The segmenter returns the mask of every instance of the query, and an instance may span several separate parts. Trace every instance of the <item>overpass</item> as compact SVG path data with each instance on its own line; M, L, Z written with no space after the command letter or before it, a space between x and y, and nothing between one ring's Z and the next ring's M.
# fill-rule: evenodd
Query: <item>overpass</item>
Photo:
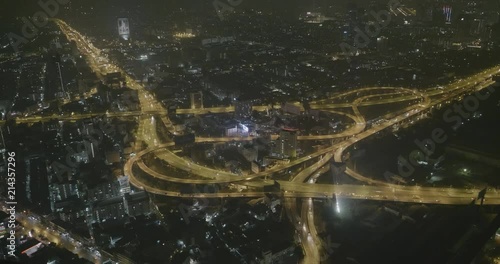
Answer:
M195 175L210 178L194 180L174 178L155 171L149 168L142 162L138 162L138 167L152 177L177 183L196 184L214 184L233 183L244 184L248 181L261 180L266 176L270 176L278 170L285 170L293 166L308 160L320 158L318 162L300 172L296 177L301 180L313 173L319 168L323 166L332 158L341 163L344 151L356 143L396 124L408 120L445 101L449 101L468 92L467 85L459 85L449 90L447 94L436 100L431 100L429 96L419 93L418 97L423 99L417 106L413 105L403 109L400 114L395 116L383 123L370 128L359 133L353 133L349 139L306 157L300 158L286 165L264 172L243 177L230 173L208 168L197 164L192 164L181 158L171 154L164 155L170 151L166 150L157 155L170 165L189 172ZM474 198L475 192L455 190L445 193L441 193L432 188L422 188L420 192L413 193L401 186L391 186L393 190L392 194L377 188L383 188L388 183L376 182L372 180L371 183L379 184L383 186L372 186L366 187L367 193L363 193L358 189L350 192L343 189L360 188L349 186L336 186L308 185L302 183L295 185L285 182L280 182L284 192L284 197L330 198L334 196L349 199L366 199L382 201L390 201L439 204L470 204ZM145 186L144 182L134 178L131 167L146 153L159 149L164 149L166 146L159 146L143 153L128 161L126 171L132 183L154 193L179 197L201 197L206 198L229 197L246 197L263 195L262 192L225 193L211 194L204 193L194 194L182 194L178 192L167 191L163 192L150 186ZM352 106L358 121L364 120L358 109L359 104L368 98L376 96L370 95L365 97L356 99ZM498 197L493 194L489 194L486 204L497 202ZM481 87L474 86L474 90L484 89L490 82ZM197 142L205 141L198 138ZM353 174L352 169L347 172ZM321 135L316 138L323 138ZM350 135L344 134L344 137Z
M328 199L335 197L349 199L414 203L459 205L472 203L477 196L478 189L439 188L403 186L372 180L351 170L348 173L373 185L348 185L314 184L315 177L331 160L343 161L345 151L360 141L398 124L415 122L427 111L437 108L468 93L485 89L479 84L491 82L492 75L500 73L500 67L493 67L468 78L462 79L445 87L433 87L419 91L404 88L382 87L374 87L364 88L338 94L326 100L311 103L312 108L327 111L351 108L354 114L344 113L355 121L356 127L342 132L334 136L330 135L310 136L299 138L299 140L320 140L340 138L344 140L303 157L296 159L285 165L277 166L264 172L242 176L196 164L176 155L171 150L172 143L161 142L156 134L155 119L148 118L146 113L153 111L166 112L154 97L119 68L113 65L102 67L106 59L90 42L61 20L55 20L63 32L71 40L75 41L93 69L100 75L105 75L109 71L119 71L123 73L132 89L138 90L141 107L137 138L144 141L149 147L126 162L124 170L132 185L155 194L183 198L216 198L231 197L235 198L260 197L266 193L260 187L270 183L265 178L280 175L286 175L290 168L308 163L313 163L291 177L292 181L278 181L282 189L273 193L284 198L289 216L293 219L298 219L296 208L289 199L298 198L305 199L302 205L303 212L312 212L311 198ZM230 184L248 186L249 191L222 191L215 193L183 193L179 190L169 188L169 184L212 184L223 185ZM382 122L369 128L359 107L400 103L409 102L409 106L385 115ZM306 259L318 263L318 238L314 231L314 224L309 213L303 213L300 217L305 224L302 228L312 231L303 244L306 248ZM196 179L181 178L149 168L143 159L145 155L154 155L171 166L193 175ZM210 112L227 113L235 110L230 107L208 109L183 110L179 113L194 114L201 114ZM500 201L500 195L494 190L486 194L485 204L498 205ZM235 140L234 138L197 138L196 142L221 142ZM169 128L171 124L166 116L162 116L162 122ZM135 175L138 169L142 175ZM165 184L151 184L156 182Z

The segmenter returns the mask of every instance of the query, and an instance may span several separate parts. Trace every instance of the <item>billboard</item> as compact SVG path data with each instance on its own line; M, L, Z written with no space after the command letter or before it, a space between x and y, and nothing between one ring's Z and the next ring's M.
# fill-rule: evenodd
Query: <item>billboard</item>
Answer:
M129 40L130 36L130 31L129 22L128 18L118 18L118 30L119 36L125 40Z

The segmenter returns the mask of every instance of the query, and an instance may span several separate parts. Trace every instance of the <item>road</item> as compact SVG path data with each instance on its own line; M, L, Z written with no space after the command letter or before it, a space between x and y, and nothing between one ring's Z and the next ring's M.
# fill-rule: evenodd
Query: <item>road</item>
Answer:
M18 211L16 214L16 220L20 223L21 229L18 230L27 236L32 231L31 235L41 241L45 240L54 243L63 248L89 261L96 263L102 263L103 261L102 257L103 253L97 249L93 248L90 241L82 238L73 236L72 234L68 233L63 229L47 221L43 221L42 217L33 213L24 211ZM1 210L7 213L7 208L9 207L4 201L0 201Z
M322 140L338 138L345 140L304 157L293 160L288 164L276 167L260 173L247 175L239 175L206 167L186 160L169 150L173 143L160 141L156 132L157 121L150 113L168 113L155 97L118 67L111 64L107 58L86 39L62 21L56 20L64 34L71 40L75 40L78 47L86 57L91 67L102 77L111 72L121 72L125 77L129 87L138 91L140 104L139 127L136 138L145 142L148 148L129 160L126 164L124 170L131 184L152 193L169 196L190 198L259 197L264 195L262 191L255 188L267 178L277 173L286 173L289 168L311 161L313 165L308 166L293 177L293 181L279 181L282 190L276 194L282 196L293 221L300 217L292 215L297 213L295 198L302 198L302 228L307 230L308 235L301 239L305 249L307 260L317 264L319 258L320 244L315 231L311 198L361 199L365 200L454 205L472 203L480 189L469 190L450 188L449 189L392 185L382 184L374 186L354 185L336 185L303 183L306 179L333 160L341 163L344 159L345 151L358 142L403 122L414 122L426 111L450 102L466 93L483 89L490 83L491 75L500 72L500 67L495 67L443 87L433 87L422 91L393 87L378 87L364 88L338 94L329 99L311 103L312 108L327 111L344 108L352 108L353 114L336 111L353 120L354 124L350 129L334 135L300 136L298 140ZM169 182L191 184L232 183L249 186L251 190L244 192L233 191L212 193L196 193L190 194L182 193L178 190L165 190L148 184L133 173L135 166L153 179ZM360 108L368 106L392 104L401 102L410 102L407 107L386 115L381 122L373 125L369 128ZM194 175L197 179L185 179L152 170L143 162L142 157L152 152L158 158L176 168ZM219 107L208 109L187 109L176 112L185 114L226 113L234 111L234 107ZM500 204L500 195L496 192L488 192L485 204ZM235 138L197 138L196 142L225 142L235 140ZM173 126L166 116L162 116L160 121L170 130ZM358 179L368 178L349 170L348 173L355 174ZM269 106L261 106L253 108L265 111Z

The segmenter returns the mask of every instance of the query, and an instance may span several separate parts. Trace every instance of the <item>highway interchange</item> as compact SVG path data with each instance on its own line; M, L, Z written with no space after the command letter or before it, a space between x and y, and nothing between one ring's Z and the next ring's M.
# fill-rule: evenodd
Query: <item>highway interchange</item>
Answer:
M156 123L160 121L169 130L174 129L167 117L167 112L154 96L122 70L108 61L106 57L83 36L61 20L54 20L69 40L73 39L93 70L102 78L108 73L119 71L125 76L128 86L139 92L140 111L119 113L81 114L69 116L31 117L17 117L16 122L36 122L54 119L67 120L74 120L101 115L116 117L137 116L139 120L137 139L145 142L148 147L129 159L125 165L124 172L132 185L155 194L167 196L203 199L229 197L262 197L264 193L262 187L273 183L272 179L277 175L282 174L297 166L309 164L290 178L290 181L279 180L280 190L276 194L282 197L289 217L297 229L305 251L305 263L320 263L320 252L326 250L315 229L312 198L326 199L353 199L451 205L466 204L473 202L481 188L472 189L438 188L397 185L375 179L358 173L351 168L346 168L346 173L366 185L357 185L314 184L316 179L330 168L332 161L344 163L347 152L358 142L374 135L386 129L391 129L402 124L411 124L421 118L430 110L441 107L465 95L486 89L494 83L490 78L500 72L500 67L494 67L477 74L442 87L435 87L420 91L398 87L377 87L358 89L338 94L330 98L311 103L311 108L344 116L352 120L352 125L342 132L330 135L299 136L298 140L330 140L332 144L306 156L293 160L289 163L255 174L239 175L202 166L177 155L172 151L173 142L162 142L157 134ZM143 179L146 174L150 179L179 184L195 184L206 185L210 184L244 186L248 187L248 191L230 191L185 193L178 190L168 190L149 183ZM175 168L196 176L196 179L182 178L156 171L146 165L143 159L144 155L154 155ZM379 122L369 125L362 113L361 107L400 104L408 105L400 110L385 115L379 118ZM228 113L234 111L234 107L219 107L200 109L177 109L178 114ZM202 138L198 137L196 143L241 141L250 140L254 138ZM495 191L488 191L484 204L500 205L500 195ZM296 207L298 198L302 198L302 208L300 216ZM266 111L271 106L256 106L253 110ZM141 171L141 175L136 175L135 171Z

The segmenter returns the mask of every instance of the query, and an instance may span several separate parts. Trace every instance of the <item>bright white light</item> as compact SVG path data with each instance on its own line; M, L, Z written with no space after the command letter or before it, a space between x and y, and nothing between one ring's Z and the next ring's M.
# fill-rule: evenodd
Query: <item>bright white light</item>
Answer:
M340 213L340 208L338 200L336 202L336 209L337 213Z

